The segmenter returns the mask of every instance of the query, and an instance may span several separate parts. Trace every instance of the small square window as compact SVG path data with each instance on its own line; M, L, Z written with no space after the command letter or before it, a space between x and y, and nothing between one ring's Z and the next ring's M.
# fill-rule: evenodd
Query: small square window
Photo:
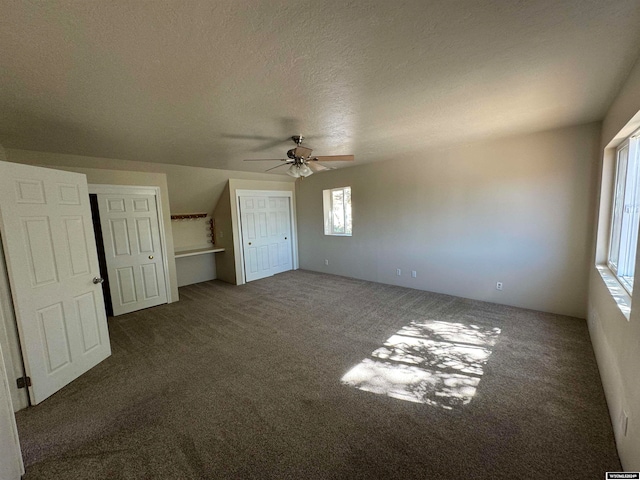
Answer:
M351 187L343 187L323 191L324 227L324 235L348 236L352 236L352 219L351 196Z

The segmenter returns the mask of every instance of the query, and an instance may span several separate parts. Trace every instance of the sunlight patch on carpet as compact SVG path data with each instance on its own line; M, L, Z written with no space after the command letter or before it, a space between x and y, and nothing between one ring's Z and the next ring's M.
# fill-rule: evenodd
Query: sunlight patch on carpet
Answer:
M350 370L342 379L342 383L362 390L403 400L432 405L450 409L468 404L475 394L487 361L501 331L499 328L492 328L441 321L430 321L426 322L413 322L393 335L367 358Z

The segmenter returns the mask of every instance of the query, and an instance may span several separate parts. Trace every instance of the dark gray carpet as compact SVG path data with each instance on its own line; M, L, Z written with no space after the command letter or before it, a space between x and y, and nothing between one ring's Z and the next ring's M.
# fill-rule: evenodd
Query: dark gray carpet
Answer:
M41 404L16 414L27 472L25 479L205 479L209 478L310 479L515 479L599 479L608 471L620 471L606 405L585 321L571 318L300 270L237 287L217 281L182 287L180 302L109 319L113 356ZM501 329L471 403L451 409L394 399L341 384L340 377L382 345L387 338L412 321L440 320Z

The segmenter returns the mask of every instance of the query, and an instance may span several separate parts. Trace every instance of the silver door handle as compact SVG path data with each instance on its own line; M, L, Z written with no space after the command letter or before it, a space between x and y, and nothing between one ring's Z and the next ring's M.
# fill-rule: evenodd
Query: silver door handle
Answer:
M104 282L104 279L99 277L94 277L93 279L93 283L96 284L100 284Z

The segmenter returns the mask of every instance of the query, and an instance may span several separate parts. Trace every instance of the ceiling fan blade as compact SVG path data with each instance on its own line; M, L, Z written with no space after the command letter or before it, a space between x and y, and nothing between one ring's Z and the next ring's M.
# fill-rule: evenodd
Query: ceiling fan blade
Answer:
M289 159L245 159L242 161L286 161Z
M287 162L282 164L281 164L274 167L270 168L264 171L267 172L283 166L293 163L294 162Z
M321 172L327 170L332 170L333 168L325 166L319 163L315 162L309 162L307 164L312 171L317 172Z
M318 162L337 161L353 161L354 159L354 155L336 155L332 156L316 156L310 159L311 160L320 161Z
M306 158L310 156L312 151L312 149L307 147L299 146L298 146L294 149L295 153L296 158L297 157Z

